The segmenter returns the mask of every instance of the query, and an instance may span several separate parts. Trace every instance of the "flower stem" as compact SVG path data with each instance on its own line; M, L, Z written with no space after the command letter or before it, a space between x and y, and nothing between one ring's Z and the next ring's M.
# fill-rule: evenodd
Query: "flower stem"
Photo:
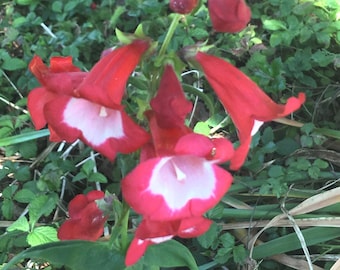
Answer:
M123 251L127 250L128 244L128 230L129 212L130 208L128 204L124 201L123 202L123 214L121 222L121 246Z
M166 35L163 43L159 52L159 56L160 56L164 55L166 51L173 36L178 24L180 19L182 15L179 14L175 14L171 23L169 27L168 31Z

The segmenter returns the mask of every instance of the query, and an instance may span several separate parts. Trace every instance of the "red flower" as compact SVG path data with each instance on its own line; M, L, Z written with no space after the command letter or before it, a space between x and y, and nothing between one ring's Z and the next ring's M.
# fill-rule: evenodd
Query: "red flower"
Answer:
M299 93L298 97L290 97L285 105L281 105L277 104L260 89L254 82L238 69L229 63L217 57L200 52L195 55L195 60L200 64L207 79L219 98L223 105L230 115L234 123L238 130L238 134L240 141L240 145L231 160L231 170L237 170L242 166L248 152L251 141L251 136L255 134L263 122L270 121L274 119L286 116L298 109L305 100L305 94Z
M128 267L134 264L142 257L146 250L148 246L161 243L169 240L176 236L184 238L192 238L201 235L207 231L211 225L212 221L202 217L193 217L191 218L178 220L166 221L152 221L145 218L138 227L135 233L135 236L130 245L126 255L125 262Z
M175 12L181 14L187 14L191 12L197 6L198 2L198 0L170 0L170 9Z
M172 67L168 65L165 69L157 96L151 101L152 113L149 112L150 127L153 141L147 148L147 154L144 153L142 162L122 180L122 191L125 199L135 211L152 220L165 220L185 218L202 215L220 200L231 184L232 177L228 172L217 166L215 162L223 162L231 158L234 151L231 143L224 139L212 140L202 135L193 133L190 129L184 126L184 118L191 107L185 97L182 89Z
M100 191L91 191L86 195L80 194L73 198L69 204L69 215L70 219L64 222L61 226L58 231L58 238L61 240L69 240L78 239L91 241L95 241L103 234L104 226L106 221L106 217L104 217L103 213L98 207L95 201L104 197L104 193Z
M227 32L231 33L238 32L244 29L250 20L251 18L251 10L246 4L244 0L208 0L208 8L210 16L211 21L214 29L219 32Z
M152 141L142 149L141 163L122 180L122 191L124 198L136 212L143 215L144 220L137 230L136 236L131 245L128 252L126 262L129 265L134 263L142 256L149 245L168 240L174 236L187 237L194 237L203 233L209 228L210 222L201 217L204 213L216 205L231 185L232 177L228 172L216 165L216 163L230 160L234 151L231 143L224 138L212 140L205 136L193 133L184 123L185 116L190 112L192 106L186 99L172 66L167 65L162 77L157 95L151 102L152 111L147 112L152 136Z
M149 139L148 134L131 120L120 104L125 90L125 86L128 78L138 63L142 55L149 48L149 42L142 40L136 40L130 44L117 49L106 55L94 66L90 72L80 72L78 68L73 65L71 57L53 57L49 68L45 66L39 57L35 56L30 64L30 70L38 79L42 86L31 91L28 97L28 107L34 124L37 129L41 129L48 123L52 141L59 141L63 140L70 142L80 139L93 148L110 159L114 159L117 152L128 153L135 151Z

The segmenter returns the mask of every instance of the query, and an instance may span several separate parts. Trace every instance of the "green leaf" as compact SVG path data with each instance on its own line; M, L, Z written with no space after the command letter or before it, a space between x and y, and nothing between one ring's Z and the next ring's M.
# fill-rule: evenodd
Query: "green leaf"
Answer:
M310 135L313 130L315 129L315 125L312 123L308 123L304 124L301 128L301 131L305 133L306 135Z
M5 198L2 203L1 208L2 214L7 220L11 220L13 215L14 209L14 204L12 200L8 199Z
M8 233L9 232L17 230L25 232L28 232L29 230L29 224L25 216L23 216L19 218L7 228Z
M275 47L281 44L282 40L282 33L280 32L275 32L271 34L270 39L270 45L271 47Z
M333 55L328 52L324 50L319 50L312 55L312 60L316 62L320 67L325 67L330 64L335 60L335 55Z
M202 247L207 248L211 247L216 240L217 240L219 231L218 227L215 222L210 227L208 231L202 235L196 238Z
M329 163L325 161L320 159L316 159L313 163L314 166L316 166L321 169L325 169L329 167Z
M50 194L50 196L46 195L41 195L35 198L29 205L29 218L30 224L34 224L38 221L40 217L44 215L45 216L49 215L53 210L55 207L58 201L58 197L54 194Z
M287 30L286 24L282 21L277 20L273 19L264 19L263 22L263 27L268 30L276 31L279 30Z
M235 238L229 233L226 233L222 234L219 238L219 240L225 248L233 248L235 243Z
M24 61L18 58L5 58L1 67L2 69L12 71L20 69L23 69L27 67L27 63Z
M240 264L244 263L248 256L248 252L247 251L243 245L239 245L233 248L233 259L236 264Z
M156 245L150 246L147 251L144 257L144 263L147 265L156 265L162 267L174 267L185 266L192 270L198 270L196 262L193 256L187 247L180 243L174 240L170 240Z
M63 3L60 1L53 1L52 8L53 12L60 13L62 12Z
M81 170L84 174L88 176L92 173L95 166L95 162L93 160L89 160L85 162L82 167Z
M20 5L30 5L34 3L36 1L34 0L16 0L16 3Z
M15 173L14 175L17 180L20 181L27 181L31 179L31 175L30 168L27 166L21 166Z
M36 196L31 190L27 189L20 189L14 196L14 200L15 200L21 203L28 203L32 201Z
M300 138L300 142L302 147L307 147L309 148L313 146L313 138L309 136L303 135Z
M313 167L308 168L308 175L313 179L318 179L320 175L320 168L315 166L311 166Z
M293 139L288 137L289 138L285 138L278 142L277 143L277 153L279 153L281 155L288 155L292 153L299 148L299 144L294 140Z
M57 235L57 229L49 226L41 226L43 227L38 227L36 228L31 232L27 235L27 241L29 245L34 246L35 246L52 242L56 242L59 241Z
M214 260L215 260L221 264L223 264L225 263L231 258L232 252L233 249L230 247L222 247L224 248L219 248L215 257L214 256Z
M96 173L92 173L88 178L88 181L91 182L107 183L108 181L105 175L101 174L102 173L94 172Z
M268 171L268 175L273 178L277 178L281 176L284 176L285 174L285 173L282 166L277 165L274 165L270 166Z
M120 253L118 251L109 249L107 243L98 242L76 241L61 241L32 247L23 251L16 256L7 264L6 264L2 270L10 270L10 267L20 262L25 259L29 258L33 260L47 261L56 267L60 267L64 265L66 267L73 270L95 269L106 270L121 270L125 269L124 260L124 256Z
M10 145L24 142L47 136L50 134L48 129L43 129L45 130L34 131L21 134L10 137L0 139L0 147L6 146Z
M210 127L207 122L197 122L194 128L194 132L200 134L202 134L208 136L210 133Z

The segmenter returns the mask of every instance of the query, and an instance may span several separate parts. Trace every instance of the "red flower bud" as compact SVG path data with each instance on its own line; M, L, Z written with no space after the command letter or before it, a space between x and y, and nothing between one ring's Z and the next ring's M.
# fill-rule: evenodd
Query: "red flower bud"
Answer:
M244 0L208 0L208 7L211 21L214 29L219 32L227 32L231 33L238 32L244 29L250 20L251 18L251 10L246 4Z
M198 0L170 0L170 9L177 13L182 14L187 14L191 12L197 6L198 2Z

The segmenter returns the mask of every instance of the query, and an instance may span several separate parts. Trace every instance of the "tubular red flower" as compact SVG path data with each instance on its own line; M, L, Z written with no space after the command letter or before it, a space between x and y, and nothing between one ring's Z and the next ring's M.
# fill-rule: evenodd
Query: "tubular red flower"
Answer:
M181 14L187 14L193 11L193 9L197 6L198 2L198 0L170 0L170 9L175 12Z
M79 239L84 240L95 241L103 234L104 226L107 218L104 216L102 211L97 207L96 200L104 198L104 193L100 191L92 191L85 195L81 194L74 197L69 204L69 213L70 219L64 222L61 226L58 231L58 238L61 240L68 240Z
M233 148L231 143L223 138L224 142L217 143L202 135L193 133L184 123L185 116L189 111L191 105L185 98L183 91L171 66L166 66L157 95L151 102L152 111L148 111L152 141L142 153L143 161L122 180L122 192L125 199L135 211L152 220L167 220L187 218L201 215L218 203L231 184L232 176L226 171L214 164L228 160L233 156ZM218 153L216 158L214 152Z
M190 238L199 236L206 232L209 228L212 222L212 221L202 217L194 217L186 219L167 221L152 221L147 219L143 219L143 220L136 230L135 237L132 241L127 252L125 262L128 267L134 264L142 257L146 250L148 246L170 240L172 237L179 236L183 238Z
M30 69L43 86L31 91L28 97L28 108L31 114L35 128L40 129L48 124L51 134L50 139L54 141L64 140L70 142L80 139L90 146L110 159L114 159L117 152L128 153L135 151L149 140L149 135L141 128L132 121L124 111L120 103L125 90L125 86L128 78L149 46L149 42L144 40L135 40L130 44L114 50L105 56L94 66L90 72L80 72L78 68L73 66L71 57L53 57L49 68L45 66L39 57L35 56L30 64Z
M214 29L219 32L227 32L231 33L238 32L244 29L250 20L251 18L251 10L246 4L244 0L208 0L208 8L211 21Z
M157 124L162 128L172 128L180 126L183 126L184 121L186 116L192 109L192 103L188 101L185 97L183 90L171 65L166 65L163 75L161 79L158 91L157 96L152 99L150 103L153 111L157 120Z
M234 123L237 128L240 141L240 145L231 160L231 170L237 170L242 166L248 152L251 141L251 136L254 135L263 122L270 121L276 118L283 117L291 113L300 108L301 104L305 102L305 94L299 93L298 97L290 97L285 105L281 105L277 104L268 96L248 77L238 69L226 61L214 56L199 51L194 58L201 66L208 81L219 98L225 108L230 115Z

